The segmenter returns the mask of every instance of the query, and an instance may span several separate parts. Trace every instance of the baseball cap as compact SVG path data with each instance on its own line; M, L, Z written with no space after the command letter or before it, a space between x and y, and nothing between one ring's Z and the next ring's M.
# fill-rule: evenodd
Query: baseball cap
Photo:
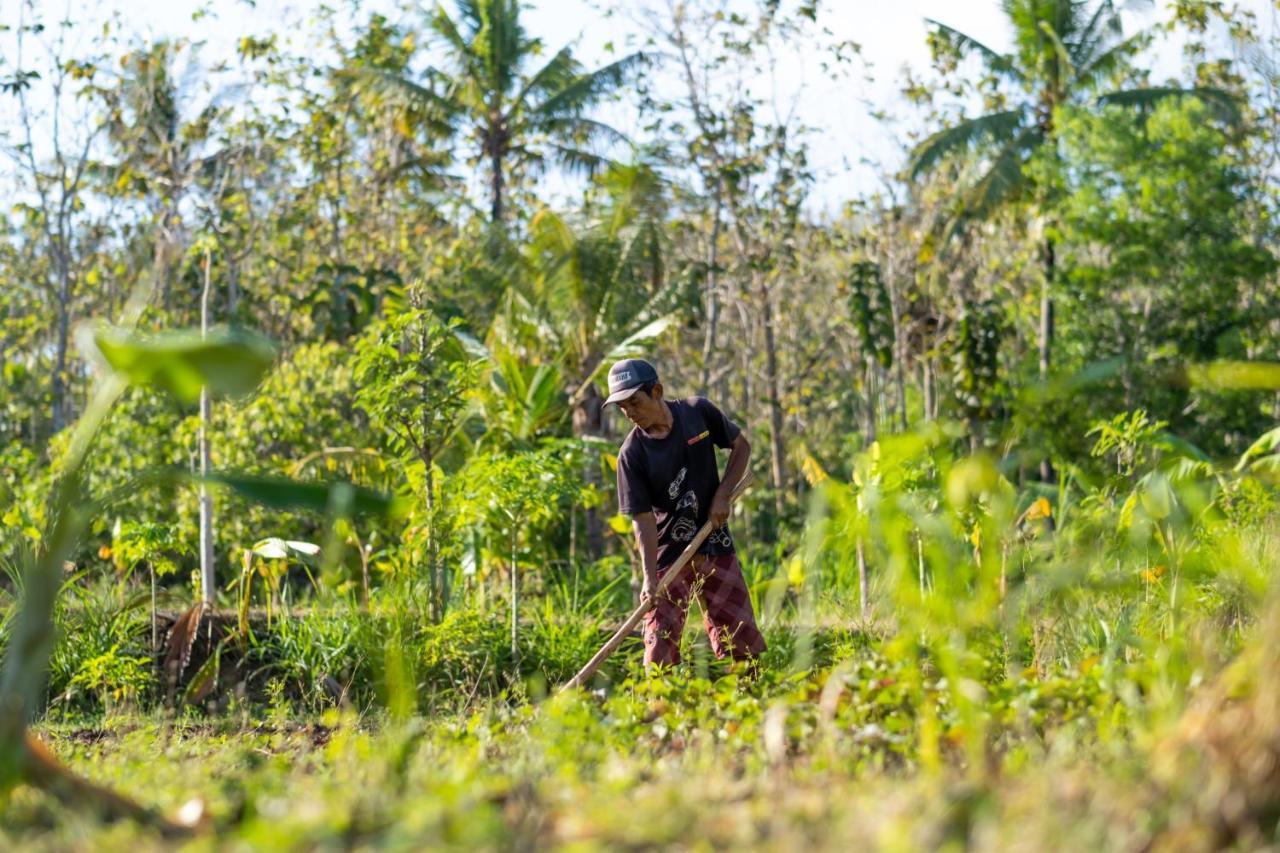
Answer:
M645 384L658 381L658 375L655 367L644 359L620 359L609 369L608 384L609 395L604 404L606 405L619 402L629 397Z

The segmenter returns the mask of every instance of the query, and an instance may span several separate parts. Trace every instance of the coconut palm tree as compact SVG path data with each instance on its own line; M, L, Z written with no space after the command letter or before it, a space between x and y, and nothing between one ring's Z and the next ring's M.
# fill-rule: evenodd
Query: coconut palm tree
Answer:
M593 71L585 70L566 45L532 73L525 72L542 50L542 41L529 35L521 25L519 0L456 0L456 16L438 5L430 18L430 28L444 44L448 62L428 70L423 81L379 71L367 71L364 75L384 91L423 105L452 122L469 139L474 159L487 165L492 223L499 226L504 220L507 189L512 174L531 167L540 168L549 160L567 168L593 172L607 161L591 147L600 142L626 141L620 132L586 115L587 110L623 83L643 58L634 53Z
M992 75L1010 84L1015 91L1004 109L961 121L926 138L912 152L908 171L914 180L961 153L978 153L976 178L966 183L951 229L953 233L966 222L986 218L1005 205L1017 201L1031 201L1040 217L1052 216L1052 201L1043 187L1037 186L1023 166L1035 155L1056 153L1055 112L1063 105L1122 105L1142 110L1170 97L1198 96L1212 106L1223 120L1234 122L1239 118L1233 97L1220 90L1209 88L1146 87L1107 91L1105 86L1147 40L1143 32L1125 38L1119 12L1113 0L1003 0L1002 6L1015 38L1012 53L1001 54L978 40L937 21L927 20L938 36L963 54L977 54ZM1044 378L1049 373L1053 340L1056 249L1051 229L1046 229L1040 250L1043 269L1038 347L1040 375ZM1053 474L1047 463L1041 468L1047 480Z

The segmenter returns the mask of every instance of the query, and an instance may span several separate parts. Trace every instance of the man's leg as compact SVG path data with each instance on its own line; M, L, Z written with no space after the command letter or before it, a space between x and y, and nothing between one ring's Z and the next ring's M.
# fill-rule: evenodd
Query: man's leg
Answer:
M644 662L647 670L652 663L673 666L680 662L680 642L684 627L689 599L690 579L693 573L690 568L657 599L655 607L646 613L643 623L644 647Z
M719 659L729 655L735 660L745 660L754 668L754 659L766 649L765 639L757 626L748 590L736 554L706 558L706 566L698 574L699 595L704 615L704 623L713 651Z

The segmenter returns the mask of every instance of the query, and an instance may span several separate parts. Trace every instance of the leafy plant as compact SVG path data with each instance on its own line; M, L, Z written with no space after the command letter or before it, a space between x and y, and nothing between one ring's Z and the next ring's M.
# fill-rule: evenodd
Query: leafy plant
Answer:
M464 517L476 520L505 535L509 545L511 657L517 664L520 656L519 623L520 562L518 545L521 535L532 538L530 527L560 518L566 502L582 496L583 487L571 467L570 445L566 444L533 451L474 456L459 475L462 493L466 495L462 511Z
M436 466L444 447L453 435L464 414L468 395L476 383L477 367L453 333L454 325L441 323L426 309L412 308L398 312L371 329L357 345L355 374L360 386L356 401L369 415L372 422L387 433L394 450L422 465L422 498L425 505L423 525L426 532L426 567L431 615L440 619L447 597L445 572L439 557L441 549Z

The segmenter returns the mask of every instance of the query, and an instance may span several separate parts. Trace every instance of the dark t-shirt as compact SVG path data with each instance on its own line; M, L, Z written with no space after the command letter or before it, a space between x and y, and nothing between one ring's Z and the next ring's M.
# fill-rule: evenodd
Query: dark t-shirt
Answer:
M653 510L658 532L657 567L661 570L673 564L707 519L711 502L720 484L720 479L714 447L729 448L741 430L706 398L692 397L682 401L667 401L673 416L673 424L667 436L655 440L636 427L626 437L619 453L617 471L619 503L621 513L632 516ZM733 543L726 524L709 535L698 551L703 554L720 555L733 553Z

